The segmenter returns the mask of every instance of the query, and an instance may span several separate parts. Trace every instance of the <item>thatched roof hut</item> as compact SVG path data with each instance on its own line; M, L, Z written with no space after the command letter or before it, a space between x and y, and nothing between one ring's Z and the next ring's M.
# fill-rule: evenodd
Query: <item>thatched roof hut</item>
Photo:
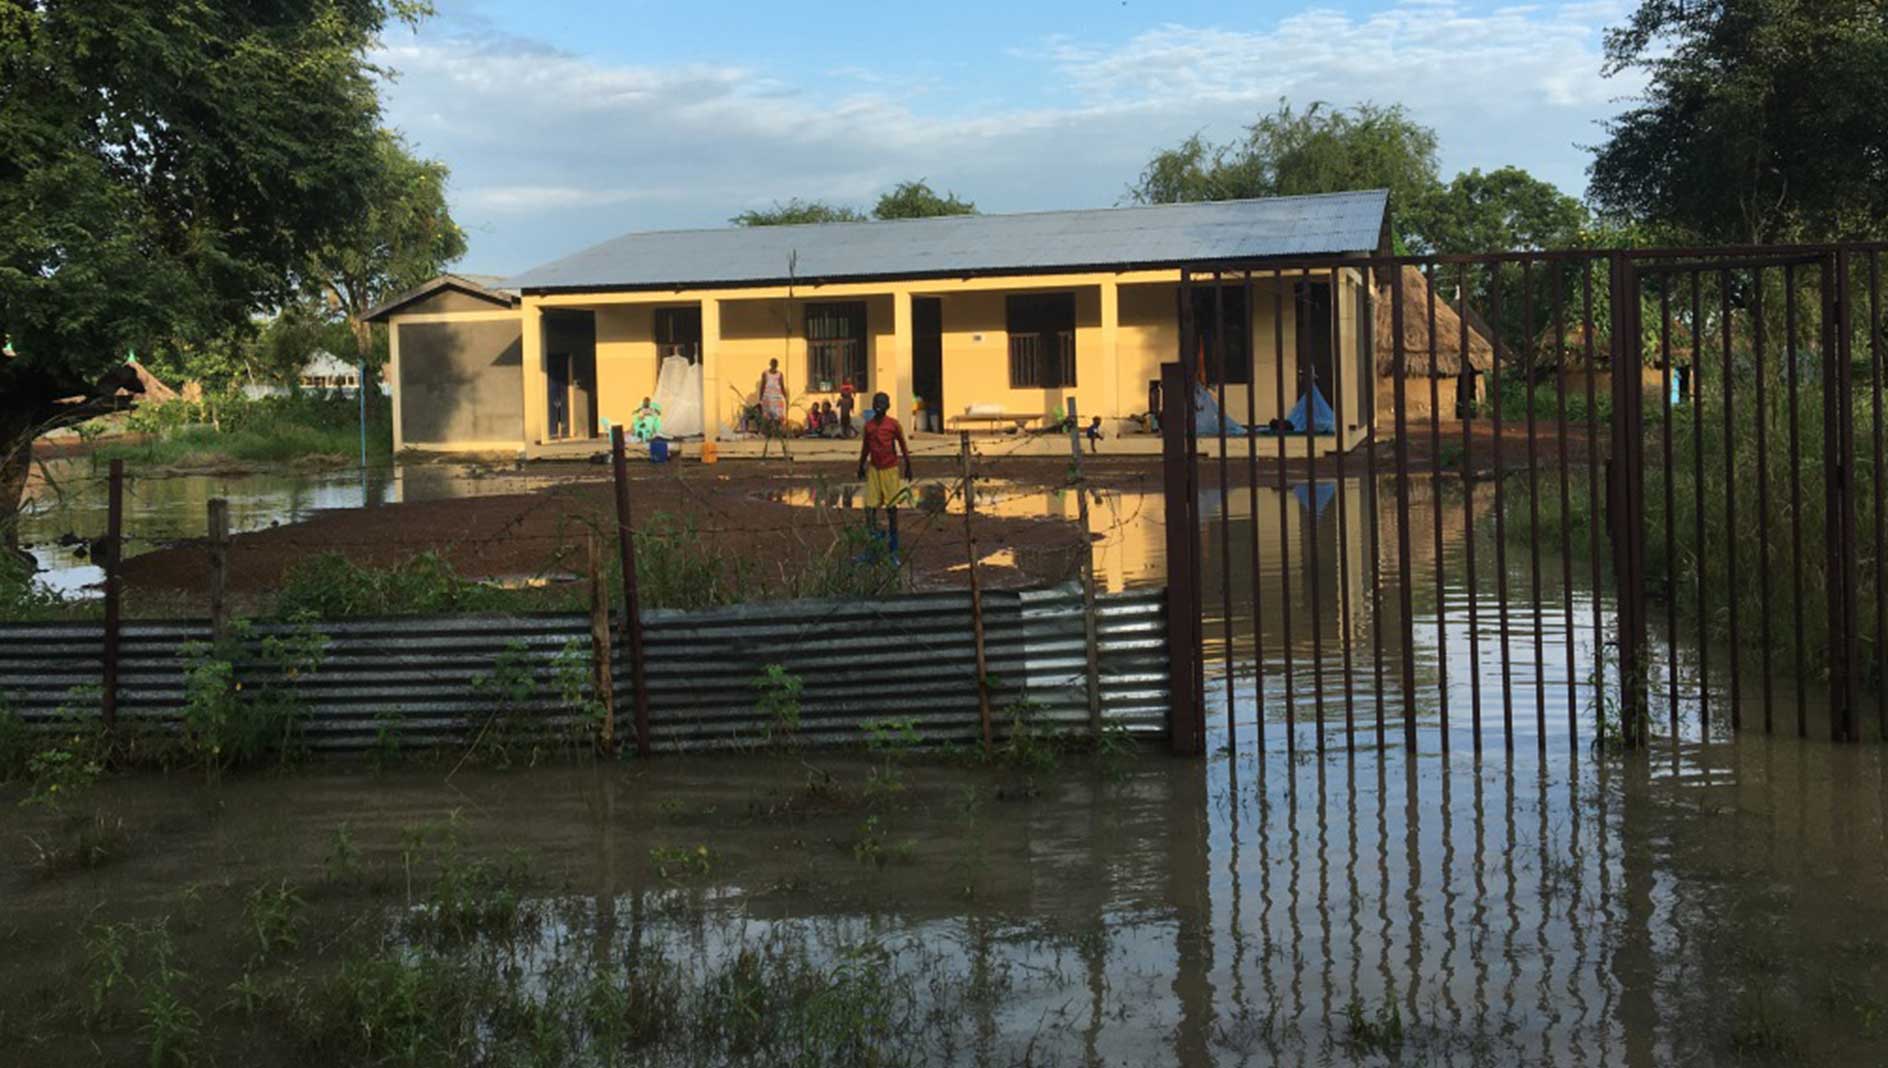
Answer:
M1403 266L1403 342L1407 375L1414 377L1437 375L1454 376L1461 372L1465 325L1457 311L1441 293L1436 293L1434 359L1432 366L1429 327L1429 287L1422 271L1413 265ZM1394 372L1395 346L1393 291L1387 281L1377 287L1374 314L1374 345L1377 374L1386 377ZM1485 328L1472 322L1466 327L1468 363L1482 372L1493 366L1493 347Z
M138 396L140 403L153 404L160 403L178 398L176 390L159 380L140 363L129 360L124 366L135 378L141 389L132 389L129 385L121 386L115 391L115 396L122 398Z

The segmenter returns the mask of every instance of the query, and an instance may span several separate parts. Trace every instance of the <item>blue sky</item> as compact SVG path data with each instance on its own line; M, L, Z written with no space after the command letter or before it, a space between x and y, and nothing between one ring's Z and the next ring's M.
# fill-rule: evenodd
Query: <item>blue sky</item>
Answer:
M1401 103L1440 134L1444 176L1469 167L1523 166L1578 196L1584 190L1585 151L1638 82L1600 77L1602 32L1630 11L1623 0L1504 7L1443 0L1334 6L1097 0L966 0L940 5L842 2L800 7L774 4L439 0L439 14L418 30L390 29L377 60L399 72L384 91L387 121L452 168L452 209L471 236L462 270L509 274L629 230L723 225L737 211L798 195L865 206L901 178L920 177L975 201L986 212L1114 205L1151 153L1197 131L1225 140L1278 100Z

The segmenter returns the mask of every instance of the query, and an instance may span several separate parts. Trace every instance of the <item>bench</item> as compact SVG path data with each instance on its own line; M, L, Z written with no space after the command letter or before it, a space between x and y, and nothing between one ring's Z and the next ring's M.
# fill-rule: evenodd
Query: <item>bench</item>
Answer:
M1023 431L1032 423L1042 420L1045 416L1038 414L1005 414L961 414L950 417L955 427L960 430L972 429L971 424L994 430L1001 430L1007 425L1012 433Z

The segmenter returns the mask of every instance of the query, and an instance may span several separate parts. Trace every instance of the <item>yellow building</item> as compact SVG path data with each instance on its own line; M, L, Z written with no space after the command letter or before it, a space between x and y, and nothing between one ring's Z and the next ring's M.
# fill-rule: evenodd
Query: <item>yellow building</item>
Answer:
M1038 424L1073 396L1084 419L1098 414L1110 439L1135 430L1163 363L1181 360L1181 273L1191 271L1198 353L1214 382L1223 339L1229 418L1262 426L1287 414L1313 382L1341 417L1341 434L1326 436L1322 448L1352 446L1374 414L1371 291L1364 270L1341 266L1344 258L1374 255L1385 248L1387 193L1365 193L1023 214L629 234L502 281L447 275L377 308L369 318L390 324L396 448L532 451L606 435L609 424L629 425L645 397L687 398L664 415L683 432L726 441L746 433L764 370L778 360L795 423L851 380L865 409L873 392L884 391L909 431L989 428L992 415ZM1236 264L1215 295L1209 272ZM1313 258L1323 265L1310 273L1286 265ZM912 418L919 397L930 418Z

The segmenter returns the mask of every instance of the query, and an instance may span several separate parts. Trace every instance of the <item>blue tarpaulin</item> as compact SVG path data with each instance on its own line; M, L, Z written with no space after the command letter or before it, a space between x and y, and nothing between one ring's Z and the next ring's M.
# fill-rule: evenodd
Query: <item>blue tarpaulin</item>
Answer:
M1244 436L1248 429L1242 424L1226 420L1213 395L1205 385L1195 382L1194 403L1196 414L1196 432L1201 436L1216 436L1221 433L1222 421L1224 425L1224 433L1230 436Z
M1292 488L1294 495L1304 507L1311 511L1314 518L1321 518L1324 512L1336 495L1337 486L1335 482L1320 482L1314 484L1304 483L1295 484Z
M1294 432L1305 433L1307 428L1307 408L1311 414L1311 429L1315 434L1334 433L1336 429L1334 412L1315 385L1301 398L1288 415L1286 422Z

